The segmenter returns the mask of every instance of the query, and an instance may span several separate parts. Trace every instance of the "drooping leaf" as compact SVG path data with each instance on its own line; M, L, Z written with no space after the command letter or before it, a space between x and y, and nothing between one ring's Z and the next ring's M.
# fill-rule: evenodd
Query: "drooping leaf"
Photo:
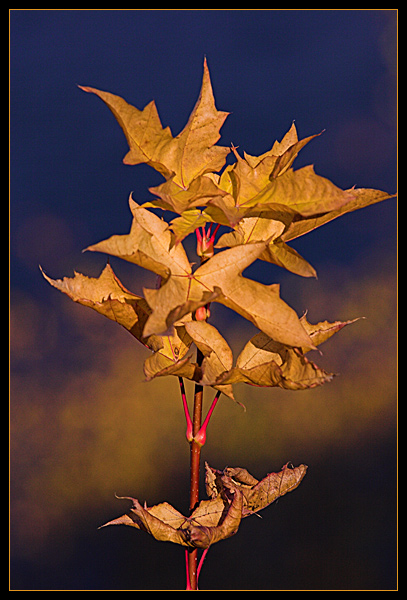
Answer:
M284 389L295 390L309 389L331 381L333 376L317 366L314 362L307 359L299 349L290 347L275 341L262 332L252 338L245 346L236 361L236 366L218 380L218 383L235 383L242 382L261 387L280 387Z
M241 382L260 387L278 387L291 390L300 390L312 388L330 382L334 376L319 367L304 355L308 350L297 348L293 348L277 342L261 332L255 335L245 346L236 360L236 366L219 376L217 384L232 384ZM320 345L344 327L357 321L356 319L343 322L339 321L331 323L327 321L316 324L309 324L305 315L299 319L309 334L314 346Z
M233 356L232 351L226 341L216 328L205 321L190 321L185 324L185 329L195 344L203 354L204 358L201 367L201 377L198 382L203 386L207 385L212 386L231 398L234 399L232 387L230 384L217 386L215 383L220 376L231 369L233 365Z
M243 496L237 489L232 501L228 502L219 497L206 501L201 501L190 517L185 517L167 502L150 507L142 506L135 498L124 498L132 501L132 506L126 514L105 524L103 527L111 525L127 525L146 532L159 541L167 541L191 548L207 548L215 543L228 538L235 534L239 527L242 516L243 502Z
M98 278L88 277L76 272L73 278L65 278L61 280L53 280L43 272L44 277L51 285L67 295L75 302L93 309L124 327L139 341L154 353L144 361L144 371L147 379L151 379L151 374L166 369L168 372L193 379L194 375L194 368L185 357L193 341L190 337L183 326L174 327L172 334L164 336L156 335L144 336L143 331L146 323L151 313L151 309L145 299L134 294L125 288L114 273L112 268L108 263Z
M364 317L359 317L352 320L331 322L325 321L314 324L309 323L305 313L300 319L301 322L306 330L309 334L316 347L320 345L329 339L336 333L346 326L354 323L363 318Z
M75 302L91 308L110 319L119 323L140 341L146 342L142 334L146 322L151 311L145 299L132 293L125 288L114 273L111 265L107 264L98 278L89 277L75 272L73 279L66 277L61 280L53 280L42 271L45 278L51 285L67 295Z
M191 272L191 266L182 244L175 244L174 235L170 230L167 223L148 210L138 205L130 195L129 204L133 217L130 233L125 235L114 235L107 239L96 244L90 246L85 250L107 253L118 257L154 272L161 276L165 280L171 274L175 276L188 276Z
M283 240L288 241L294 239L311 231L324 224L329 222L338 217L350 212L361 209L379 202L395 197L397 194L389 194L383 191L373 189L357 188L353 188L347 191L353 195L352 200L341 207L321 215L311 216L301 220L293 221L282 236Z
M281 238L282 233L285 231L286 227L284 223L277 220L265 218L260 215L257 217L251 217L243 218L232 232L224 234L217 242L216 247L232 247L236 245L268 240L266 248L259 259L283 267L296 274L307 277L316 277L316 271L299 253L285 243Z
M216 110L208 67L205 59L201 91L197 102L183 131L174 138L169 128L162 128L155 104L151 102L141 111L134 107L118 96L89 87L81 87L85 91L95 93L107 104L122 128L130 148L124 159L125 164L135 165L141 163L147 163L158 171L167 179L173 177L173 182L183 188L187 188L193 179L207 172L215 172L221 169L230 148L215 146L220 136L219 131L229 113Z
M227 497L232 492L240 491L243 496L243 501L242 518L249 516L265 508L279 498L298 487L305 475L307 470L307 466L303 464L297 467L292 467L288 463L277 473L270 473L260 481L253 477L246 469L238 467L234 468L227 467L222 471L210 467L208 463L205 463L206 477L206 490L207 494L210 498L215 499L220 496Z
M130 233L126 235L117 235L87 248L89 250L109 253L149 269L163 276L161 286L157 289L144 289L144 296L151 310L143 332L144 337L154 334L165 334L170 332L174 323L198 308L212 301L221 302L252 322L262 331L284 344L312 348L309 337L302 326L296 313L280 298L279 287L274 285L268 286L242 276L241 273L265 251L266 242L240 245L217 253L193 272L182 244L174 244L174 235L163 220L150 211L139 206L130 198L130 205L133 215L133 221Z

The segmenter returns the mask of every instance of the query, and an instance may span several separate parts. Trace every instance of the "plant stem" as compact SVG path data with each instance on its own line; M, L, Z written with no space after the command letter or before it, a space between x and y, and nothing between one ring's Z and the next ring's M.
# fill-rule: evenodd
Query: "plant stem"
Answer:
M200 459L201 445L193 439L190 443L190 512L192 513L199 501L199 489ZM193 436L197 435L201 427L203 395L203 387L196 383L195 388L192 422L193 431ZM189 550L188 559L189 590L197 590L197 549ZM199 349L197 351L197 363L199 367L202 364L203 356Z

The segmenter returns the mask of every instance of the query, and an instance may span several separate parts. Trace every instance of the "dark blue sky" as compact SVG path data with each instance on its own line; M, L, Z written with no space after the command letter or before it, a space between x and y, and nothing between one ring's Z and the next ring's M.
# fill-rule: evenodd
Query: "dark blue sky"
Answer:
M88 85L119 94L139 108L155 98L163 125L169 125L174 135L183 128L196 101L201 83L203 56L207 57L218 109L231 112L221 132L221 144L233 144L254 155L269 149L276 138L280 140L295 119L300 138L326 130L301 152L294 166L313 163L317 172L344 188L355 185L396 192L396 11L353 10L167 10L11 10L11 251L13 283L41 294L44 283L38 279L38 263L57 277L72 273L65 270L83 265L80 249L114 233L125 233L131 221L126 200L131 190L139 203L149 198L148 187L163 181L149 166L127 167L121 161L128 148L122 131L101 101L79 90L77 84ZM311 262L350 261L352 255L369 252L379 244L395 250L395 200L346 217L296 242L296 246Z

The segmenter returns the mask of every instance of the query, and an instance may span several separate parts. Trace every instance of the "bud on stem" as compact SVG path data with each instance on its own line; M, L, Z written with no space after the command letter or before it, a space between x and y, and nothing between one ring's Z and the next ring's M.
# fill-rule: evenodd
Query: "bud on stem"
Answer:
M214 243L217 232L220 226L218 223L214 230L211 234L212 225L214 224L211 223L208 228L206 232L205 227L197 228L195 231L197 239L197 254L201 259L201 263L210 258L214 255Z

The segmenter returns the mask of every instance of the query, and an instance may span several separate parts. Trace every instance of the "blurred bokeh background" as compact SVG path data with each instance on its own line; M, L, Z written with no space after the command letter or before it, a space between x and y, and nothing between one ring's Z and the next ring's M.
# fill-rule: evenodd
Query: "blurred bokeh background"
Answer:
M396 192L396 10L10 10L11 123L11 444L11 543L10 586L12 590L122 590L185 589L183 550L126 527L97 528L125 511L128 505L114 495L129 495L152 504L166 500L182 511L188 511L189 451L176 378L143 382L142 363L148 352L120 327L53 290L40 275L39 263L53 279L73 275L73 269L95 277L104 266L106 257L80 250L114 233L127 233L131 222L127 199L131 190L138 203L149 199L147 188L163 181L149 166L127 167L120 162L128 148L122 132L103 102L78 90L77 85L89 85L121 95L139 108L155 98L163 124L176 135L184 126L199 94L204 54L208 61L218 110L231 112L222 130L221 144L233 144L251 154L262 154L296 122L300 138L326 130L299 154L295 167L313 163L317 172L345 189L354 185ZM396 588L396 453L396 201L390 200L331 222L291 244L317 268L318 280L303 279L261 262L250 273L266 283L281 282L281 296L310 321L365 318L339 332L312 359L337 375L331 384L306 392L263 390L241 385L235 391L246 410L224 397L211 421L203 458L216 468L243 466L259 479L289 461L310 466L299 488L262 512L262 518L245 518L237 535L211 548L200 577L200 589L253 590L383 590ZM237 353L253 331L249 324L216 304L212 317ZM136 293L152 282L142 270L112 259L112 266L126 285Z

